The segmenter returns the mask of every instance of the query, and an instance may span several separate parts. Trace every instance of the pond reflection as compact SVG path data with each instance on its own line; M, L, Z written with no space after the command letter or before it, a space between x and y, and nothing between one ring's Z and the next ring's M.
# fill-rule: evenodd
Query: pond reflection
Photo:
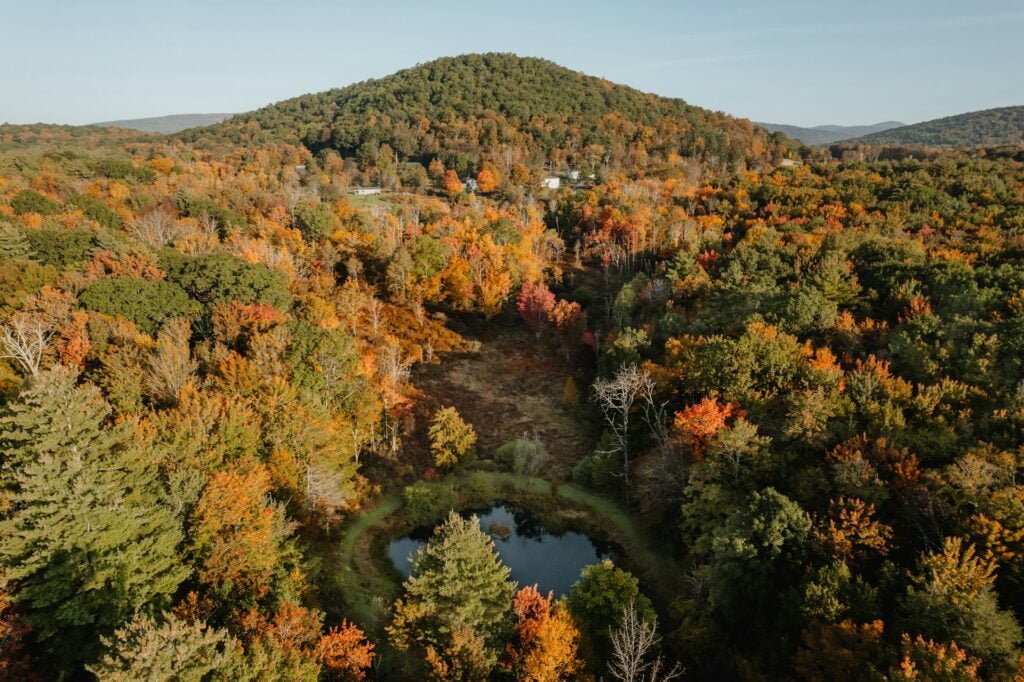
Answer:
M463 517L475 514L479 517L481 529L491 535L500 558L511 570L511 577L521 586L536 584L541 593L554 592L556 597L566 594L578 578L582 568L610 556L611 546L594 541L586 535L572 531L556 534L550 532L529 512L499 502L488 509L462 511ZM434 527L422 527L388 544L388 555L403 577L409 576L411 555L430 538Z

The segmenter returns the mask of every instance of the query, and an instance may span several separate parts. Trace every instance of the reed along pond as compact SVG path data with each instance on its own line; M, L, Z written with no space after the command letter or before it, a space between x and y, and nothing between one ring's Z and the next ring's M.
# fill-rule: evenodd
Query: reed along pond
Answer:
M478 515L481 529L493 539L495 548L501 559L511 570L511 577L521 587L536 584L543 595L552 590L557 597L567 594L584 567L612 556L612 546L594 540L580 532L570 531L557 534L548 531L535 517L525 510L502 503L497 503L488 508L460 512L463 517ZM409 575L412 555L429 540L435 527L424 526L388 544L388 555L404 579Z

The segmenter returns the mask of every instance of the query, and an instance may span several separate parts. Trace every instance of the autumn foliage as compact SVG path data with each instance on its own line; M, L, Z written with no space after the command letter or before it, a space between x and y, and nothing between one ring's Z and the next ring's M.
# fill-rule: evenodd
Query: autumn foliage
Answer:
M553 596L549 593L546 597L540 594L535 585L519 589L515 596L513 605L515 616L514 635L515 643L510 645L507 651L507 665L519 680L531 682L555 682L572 679L582 664L577 655L578 631L563 604L553 602Z
M710 440L717 434L726 427L729 419L740 414L735 404L727 403L720 403L716 397L706 397L699 402L675 414L674 425L677 434L691 449L695 457L700 458L704 453Z

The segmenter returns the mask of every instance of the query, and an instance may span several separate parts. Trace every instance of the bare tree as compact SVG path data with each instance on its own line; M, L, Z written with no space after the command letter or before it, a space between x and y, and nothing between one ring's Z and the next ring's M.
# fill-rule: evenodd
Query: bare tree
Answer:
M602 410L614 440L614 451L622 455L623 463L623 472L627 489L629 485L629 469L630 459L629 438L630 416L637 402L650 402L654 393L655 384L649 373L632 364L620 368L611 379L595 381L593 387L597 402Z
M378 354L378 369L384 389L381 393L381 398L383 405L383 425L391 452L398 450L398 420L393 413L404 386L408 381L411 375L412 361L404 358L400 347L393 342L381 349Z
M53 335L51 322L42 317L20 313L14 315L0 327L0 344L4 350L0 358L14 359L26 373L34 378L39 372L43 356Z
M175 220L164 211L156 209L132 221L129 226L132 236L149 245L158 248L165 246L173 241L180 234L180 229Z
M350 501L350 496L344 484L346 479L344 474L319 465L306 464L306 494L305 504L308 510L332 510L344 508ZM328 526L331 520L330 514L320 515L321 522Z
M622 621L619 627L611 632L611 659L609 663L609 671L614 679L624 682L667 682L681 676L683 671L677 663L667 670L664 660L656 652L661 640L657 633L656 623L647 621L638 615L633 603L624 609Z
M198 366L190 354L189 338L191 334L191 325L187 319L180 318L166 323L158 335L156 344L147 359L144 385L148 393L158 402L164 404L176 404L181 390L194 376Z
M374 333L378 333L383 317L384 304L380 300L373 296L370 301L368 307L368 311L370 315L370 319Z

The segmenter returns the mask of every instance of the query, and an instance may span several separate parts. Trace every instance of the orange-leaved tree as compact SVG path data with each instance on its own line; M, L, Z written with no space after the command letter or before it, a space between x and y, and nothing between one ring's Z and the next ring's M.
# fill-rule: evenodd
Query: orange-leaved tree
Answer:
M554 604L552 594L542 596L535 585L523 588L517 592L514 598L514 609L516 620L513 631L514 643L509 645L506 656L506 666L515 674L516 679L529 682L556 682L569 679L579 670L582 664L577 654L579 632L567 610L560 604Z
M702 457L711 439L726 427L728 419L741 413L733 403L721 403L714 397L706 397L698 403L676 413L674 421L674 425L677 433L691 448L694 456L698 458Z

